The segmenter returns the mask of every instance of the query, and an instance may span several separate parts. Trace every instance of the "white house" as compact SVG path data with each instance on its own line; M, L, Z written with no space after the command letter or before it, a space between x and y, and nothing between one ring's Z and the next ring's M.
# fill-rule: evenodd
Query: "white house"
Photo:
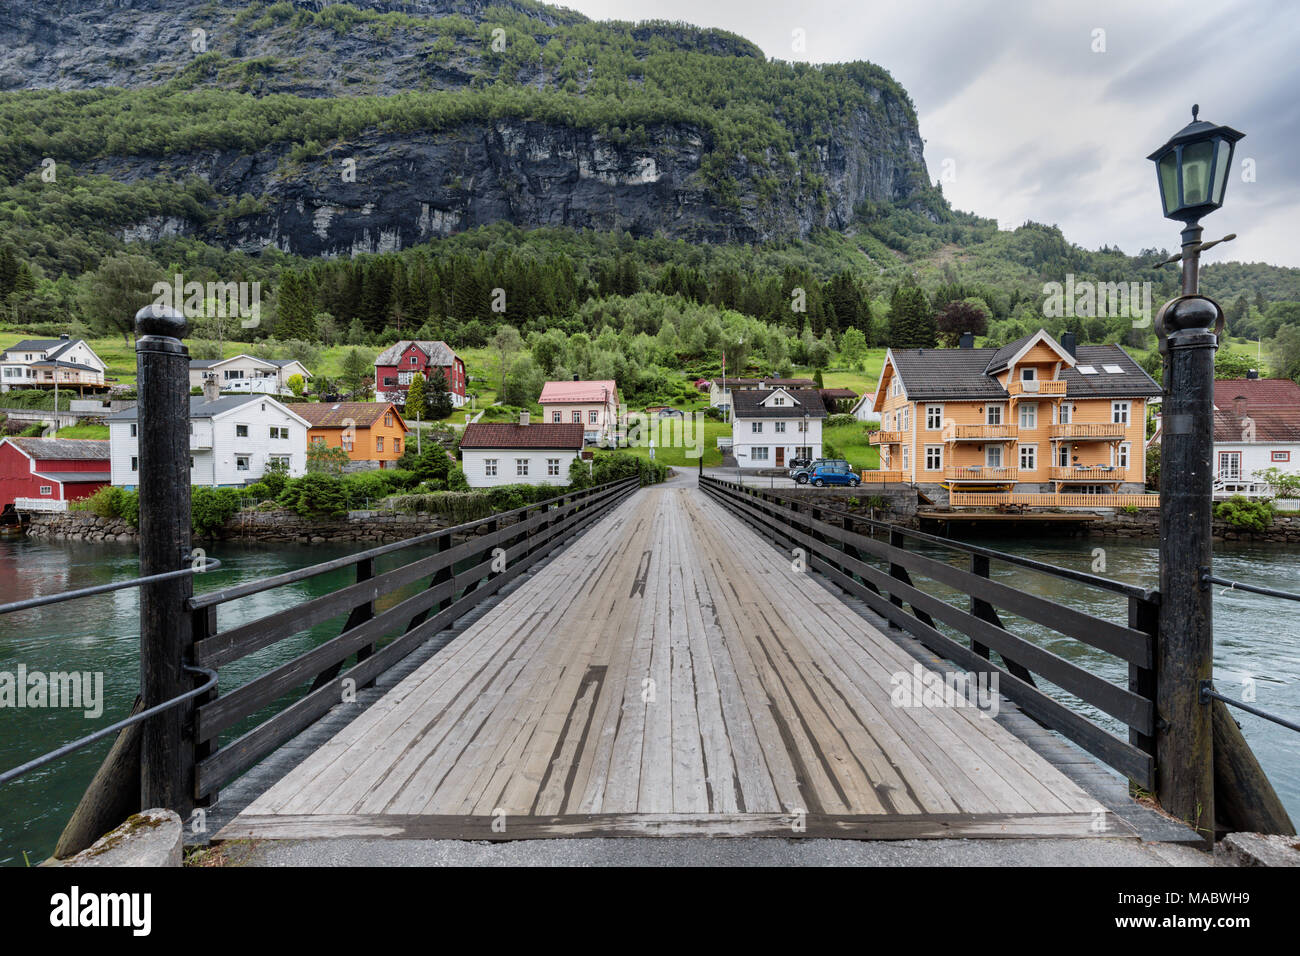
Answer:
M463 471L469 485L476 488L512 484L552 485L563 486L570 484L570 467L579 457L584 444L584 425L579 423L529 423L527 413L522 413L520 423L474 423L466 425L460 444Z
M815 381L804 378L749 378L719 377L711 382L709 386L711 406L728 410L732 403L731 394L733 390L741 391L764 390L777 387L805 389L816 389Z
M1271 494L1259 474L1269 468L1300 475L1300 386L1288 379L1248 379L1216 380L1214 394L1214 470L1216 495L1224 496L1237 492Z
M279 463L294 477L304 475L306 468L308 422L274 399L262 395L213 397L209 395L190 398L190 463L191 485L237 488L262 478L270 463ZM139 486L139 473L137 411L133 409L108 416L112 484L130 489Z
M585 440L592 443L611 439L618 424L619 395L616 382L612 380L575 381L549 381L545 383L538 401L542 407L545 424L580 424L584 426Z
M41 387L84 388L102 388L106 385L104 378L107 366L84 340L73 340L65 334L56 339L37 339L20 341L0 352L0 392L6 392L13 388Z
M880 423L882 415L874 409L875 401L875 392L862 395L852 408L851 413L859 421Z
M255 394L288 395L292 392L287 384L289 378L296 374L301 376L305 382L313 376L302 363L295 359L261 359L244 353L224 359L208 360L190 360L190 388L202 388L207 380L215 380L222 391Z
M792 458L822 458L822 434L823 420L827 414L820 392L815 389L775 388L762 390L738 389L733 393L732 452L740 469L786 468Z

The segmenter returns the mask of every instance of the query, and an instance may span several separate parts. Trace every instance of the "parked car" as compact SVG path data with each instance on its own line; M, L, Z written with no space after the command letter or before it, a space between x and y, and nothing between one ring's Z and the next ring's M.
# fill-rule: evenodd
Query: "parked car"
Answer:
M795 465L800 461L806 462L801 466L792 468L789 476L799 484L806 484L810 481L813 470L819 466L833 464L842 464L848 467L848 462L841 459L793 459L791 464Z
M856 487L860 484L861 478L852 468L847 461L840 461L820 464L813 468L810 477L811 483L818 488L828 485L845 485Z
M789 473L791 477L795 476L796 472L809 468L813 461L811 458L799 457L789 459Z

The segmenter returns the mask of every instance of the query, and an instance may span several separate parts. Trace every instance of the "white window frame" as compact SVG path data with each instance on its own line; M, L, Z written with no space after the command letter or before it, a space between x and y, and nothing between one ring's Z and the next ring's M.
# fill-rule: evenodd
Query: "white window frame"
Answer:
M763 431L763 423L760 421L751 421L751 434L761 434Z
M560 459L556 458L547 458L547 476L560 476Z
M993 426L999 426L1003 424L1003 405L999 403L991 403L986 406L986 425Z
M751 460L756 461L769 461L769 450L768 446L754 446L751 450Z
M941 430L943 426L943 404L931 404L926 406L926 429L930 431Z
M1034 402L1021 402L1018 407L1018 422L1019 428L1029 430L1035 430L1038 426L1038 403Z
M249 437L249 428L248 424L244 424L236 423L235 428L235 438L245 438Z
M990 444L985 446L985 467L998 468L1003 467L1003 457L1002 453L1003 449L1000 444ZM997 461L992 461L995 457Z
M1131 422L1131 402L1127 401L1112 401L1112 424L1122 424L1128 426Z
M251 471L251 455L235 455L236 460L235 465L237 471Z
M901 454L901 470L905 472L909 471L910 457L910 444L903 444Z
M46 495L53 495L53 490L51 485L40 485L39 488L39 494L43 496Z
M774 428L775 432L780 433L784 433L786 430L786 422L782 421L778 421L774 423Z
M1033 443L1021 444L1018 447L1018 466L1020 470L1029 471L1033 471L1037 470L1037 444Z
M493 477L497 475L498 463L498 459L494 458L489 458L484 460L484 474L488 477Z
M943 445L925 445L925 471L942 471L943 467Z
M515 458L516 468L516 477L529 477L529 459L525 458Z
M1117 452L1114 453L1115 460L1113 464L1118 467L1126 470L1129 468L1131 460L1131 442L1124 442L1119 444Z

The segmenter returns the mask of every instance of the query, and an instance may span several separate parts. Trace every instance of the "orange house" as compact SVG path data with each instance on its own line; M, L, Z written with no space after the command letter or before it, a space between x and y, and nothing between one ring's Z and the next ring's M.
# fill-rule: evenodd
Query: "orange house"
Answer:
M1137 494L1145 487L1145 431L1147 403L1161 396L1161 387L1118 345L1076 345L1075 337L1067 332L1059 344L1043 330L1000 348L973 348L968 337L958 349L888 350L873 407L881 416L881 428L869 438L880 449L881 473L894 480L956 492L1007 492L1037 494Z
M342 447L353 462L378 462L380 468L394 468L405 450L405 441L408 427L394 405L389 402L342 402L292 404L291 409L309 422L308 446L317 441L333 447Z

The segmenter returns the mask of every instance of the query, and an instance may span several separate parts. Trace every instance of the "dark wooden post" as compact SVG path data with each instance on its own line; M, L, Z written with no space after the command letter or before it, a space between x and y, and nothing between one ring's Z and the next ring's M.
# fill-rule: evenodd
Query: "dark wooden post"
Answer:
M1157 798L1164 809L1190 824L1212 842L1214 831L1214 800L1212 708L1200 695L1201 684L1213 677L1212 591L1200 582L1212 563L1212 486L1214 358L1222 325L1222 310L1211 300L1196 295L1196 250L1201 228L1193 225L1184 231L1184 294L1162 307L1155 325L1165 359L1161 454L1162 487L1160 497L1161 601L1155 664L1157 703L1156 764Z
M175 310L149 305L137 312L137 412L140 574L144 576L182 569L190 564L191 516L189 453L189 354L180 340L188 330L184 317ZM142 701L149 708L185 693L193 684L182 668L192 650L192 621L184 605L193 592L190 575L140 587L140 656ZM170 808L186 818L194 805L193 702L160 713L144 722L141 758L141 806Z

